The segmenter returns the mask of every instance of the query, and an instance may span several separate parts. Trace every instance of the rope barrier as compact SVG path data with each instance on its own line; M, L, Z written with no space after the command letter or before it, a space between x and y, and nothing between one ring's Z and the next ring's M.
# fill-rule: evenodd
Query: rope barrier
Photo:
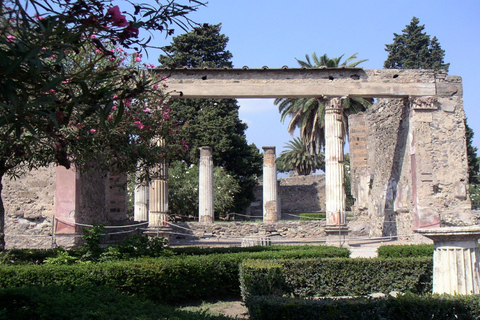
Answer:
M143 222L141 223L128 225L110 226L102 226L106 229L127 228L130 227L137 227L143 225L148 225L148 222ZM71 221L68 221L60 219L57 217L55 217L55 220L59 221L66 224L73 225L88 227L93 227L93 225L88 224L84 224Z

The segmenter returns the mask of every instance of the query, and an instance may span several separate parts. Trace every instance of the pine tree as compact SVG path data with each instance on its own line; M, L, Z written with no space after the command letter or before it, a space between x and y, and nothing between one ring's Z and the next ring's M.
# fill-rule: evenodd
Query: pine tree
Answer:
M480 160L477 155L478 148L473 146L472 141L473 143L473 138L474 134L473 130L469 127L466 120L465 121L466 134L467 146L468 170L469 178L469 184L479 184L480 182L479 176L480 166Z
M445 51L441 49L440 43L435 36L432 38L423 31L425 26L419 24L419 18L413 17L411 22L403 31L403 35L394 34L394 44L387 44L385 50L390 53L387 59L384 63L384 68L413 69L435 69L433 70L443 69L448 72L450 63L445 64L444 59ZM472 145L473 137L473 132L465 120L467 148L469 183L474 184L480 183L479 174L480 169L479 160L477 156L477 148Z
M221 166L238 181L241 190L235 195L235 202L231 209L241 213L254 199L253 189L256 184L256 179L262 172L262 158L257 147L253 144L248 145L245 134L247 127L239 118L238 112L239 106L235 99L188 99L173 101L171 105L171 116L178 121L179 134L189 148L178 154L177 160L182 160L188 164L199 164L199 146L211 146L213 150L213 161L215 166ZM205 67L218 68L232 67L232 55L226 48L229 38L220 33L222 24L212 25L205 24L187 33L173 38L173 43L165 49L166 55L159 56L159 61L163 67L182 67L201 68Z
M423 31L425 27L424 25L419 25L419 18L413 17L410 23L406 28L402 30L403 34L394 34L393 44L387 44L385 49L389 54L384 64L384 68L406 69L436 69L434 70L445 69L448 73L449 63L445 64L444 59L445 51L441 47L437 38L435 37L432 38Z

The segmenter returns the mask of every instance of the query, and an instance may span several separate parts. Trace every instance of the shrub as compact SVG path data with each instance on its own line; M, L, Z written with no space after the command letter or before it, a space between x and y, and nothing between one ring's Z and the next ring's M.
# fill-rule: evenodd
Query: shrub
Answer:
M377 249L378 257L381 258L398 258L421 257L428 257L432 258L434 250L433 244L414 244L410 245L385 245L381 246Z
M59 250L63 250L61 247L56 249L13 249L5 251L0 251L0 264L41 264L46 258L51 257L55 257Z
M340 296L357 296L380 292L387 293L394 291L421 293L431 292L432 286L432 259L427 258L395 259L349 259L333 258L331 259L316 259L284 260L280 262L281 266L277 267L282 272L265 272L268 267L267 262L258 263L250 261L243 261L240 270L240 279L242 295L246 297L260 291L265 295L294 295L300 297ZM266 292L267 287L272 291Z
M54 319L58 320L85 319L135 319L154 320L171 319L184 320L207 319L228 319L224 317L217 317L180 311L176 310L172 307L156 304L150 301L146 301L119 293L111 288L105 287L80 287L49 286L45 287L29 287L0 289L0 319L8 319L12 320L21 319Z
M37 285L41 286L53 284L71 286L97 286L108 285L127 293L142 295L151 299L170 302L180 301L184 299L197 299L220 298L227 296L240 296L238 268L241 261L250 257L257 259L275 259L280 258L291 259L306 257L318 256L319 252L314 246L305 248L309 250L276 250L250 253L245 252L226 254L212 254L208 255L171 257L137 259L133 261L117 261L68 265L14 266L0 266L0 288L16 287L30 285ZM332 253L327 250L327 254Z
M272 294L275 295L281 295L286 291L283 273L283 267L282 263L274 261L254 260L246 260L240 264L240 287L242 299L245 301L251 296L259 296Z
M300 213L300 220L305 221L319 220L323 220L326 219L326 213Z
M460 319L465 320L479 319L480 313L480 296L421 295L407 294L402 296L371 299L373 298L336 299L308 300L269 296L252 296L246 301L246 305L249 310L250 320L279 320L283 319L293 320L297 319L308 320L331 320L344 319L367 320L421 320L425 319L448 320Z

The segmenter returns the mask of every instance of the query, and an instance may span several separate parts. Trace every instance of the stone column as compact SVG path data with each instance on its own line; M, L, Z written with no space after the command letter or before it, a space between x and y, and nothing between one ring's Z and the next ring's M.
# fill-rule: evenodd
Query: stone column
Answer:
M480 236L480 227L475 226L473 227L456 227L440 228L418 229L417 232L433 240L434 242L433 293L462 294L480 294L480 268L479 264L480 258L478 243Z
M214 223L214 210L213 187L214 183L213 172L213 168L212 147L205 146L200 148L199 182L199 222L210 223Z
M279 221L279 210L277 195L277 172L276 165L275 146L263 146L264 154L263 177L263 222L270 223Z
M168 218L168 166L166 160L164 160L158 164L152 169L152 179L149 184L149 205L148 228L158 228L163 226L167 226ZM161 146L165 143L163 139L158 141Z
M148 182L143 182L135 186L134 195L134 221L139 222L143 222L148 221L149 197L149 186Z
M332 98L326 103L325 124L325 154L326 170L325 174L326 194L326 229L327 235L343 235L347 232L345 210L344 173L344 155L343 151L344 145L344 141L343 110L342 103L340 98Z

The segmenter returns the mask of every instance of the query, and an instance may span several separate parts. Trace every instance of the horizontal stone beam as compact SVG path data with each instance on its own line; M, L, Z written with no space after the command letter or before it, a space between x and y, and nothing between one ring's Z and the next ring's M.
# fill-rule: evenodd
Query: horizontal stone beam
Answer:
M291 69L155 69L163 77L167 78L167 90L173 98L293 98L327 96L374 97L408 97L433 96L437 94L437 87L439 80L446 77L445 73L428 70L376 69L346 68ZM457 85L461 91L461 79Z

